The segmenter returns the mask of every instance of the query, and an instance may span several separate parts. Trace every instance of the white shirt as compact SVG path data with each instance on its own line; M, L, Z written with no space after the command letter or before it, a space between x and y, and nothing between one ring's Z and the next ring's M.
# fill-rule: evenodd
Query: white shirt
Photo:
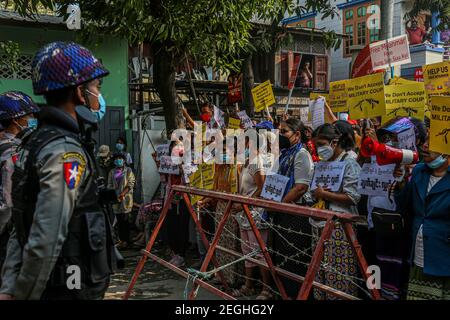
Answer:
M414 264L419 267L424 268L424 256L423 235L423 223L420 227L416 237L415 247L414 258ZM431 175L427 189L427 194L428 194L435 184L440 181L443 177L436 177Z

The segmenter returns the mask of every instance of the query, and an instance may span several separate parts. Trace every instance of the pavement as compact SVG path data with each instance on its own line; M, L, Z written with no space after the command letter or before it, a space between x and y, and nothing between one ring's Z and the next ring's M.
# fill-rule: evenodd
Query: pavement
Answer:
M167 268L152 260L148 259L138 279L131 296L129 300L184 300L184 295L186 284L186 279ZM133 248L122 251L121 252L125 259L125 268L119 272L113 275L109 288L105 296L105 300L122 300L139 260L142 255L139 248ZM198 292L197 300L222 300L205 289L200 288ZM167 260L169 260L165 252L165 248L155 245L152 253ZM189 266L199 261L197 260L188 260L187 265ZM188 290L191 288L192 282L189 282Z

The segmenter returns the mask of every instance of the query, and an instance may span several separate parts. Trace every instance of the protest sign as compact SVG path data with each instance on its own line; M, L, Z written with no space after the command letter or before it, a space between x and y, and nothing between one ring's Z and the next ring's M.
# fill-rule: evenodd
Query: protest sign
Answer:
M321 96L323 96L328 102L330 98L330 94L328 93L312 92L310 92L310 94L309 99L311 100L315 100Z
M310 111L312 122L312 126L313 130L325 123L324 114L324 105L325 101L322 97L318 99L310 101Z
M183 171L184 179L186 183L190 183L190 181L189 177L198 170L198 166L197 165L189 164L183 164L182 167Z
M422 67L423 71L423 75L425 87L426 92L429 100L431 95L450 95L450 61L446 61L444 62L426 65Z
M348 96L347 103L351 119L355 119L370 118L378 116L385 116L384 73L377 73L375 74L348 80L347 83L347 92Z
M382 70L393 66L405 64L411 62L410 52L409 47L409 43L407 35L405 34L385 40L375 42L370 44L370 53L372 64L372 68L374 71L378 70Z
M262 83L251 90L255 109L256 113L257 112L261 111L275 103L275 99L270 81L271 80L268 80L263 83Z
M397 134L406 130L414 127L414 124L407 118L401 118L401 119L379 130L387 131L392 133Z
M348 111L347 100L347 93L346 86L347 80L342 80L340 81L331 82L330 85L330 90L329 97L328 101L333 112L346 112Z
M395 164L391 164L382 166L374 163L365 163L362 168L358 182L358 193L365 195L376 196L388 196L389 187L395 180L393 173L395 168Z
M213 164L202 163L199 167L200 171L201 171L202 177L203 188L207 190L212 190L214 186L214 179L215 165Z
M315 165L313 179L311 183L311 190L315 190L319 186L324 188L328 188L332 191L335 192L339 191L342 182L344 170L346 162L340 161L334 161L332 162L320 162Z
M415 141L416 143L416 137L414 128L410 128L397 134L397 136L398 144L399 148L404 149L415 151L417 151Z
M227 98L228 104L231 104L239 102L242 100L242 80L243 76L241 72L238 74L230 75L228 78L228 93Z
M279 202L281 202L283 196L288 182L290 178L277 174L267 176L262 190L261 197L265 199L272 200Z
M240 127L241 120L239 119L234 118L230 117L228 123L228 128L231 129L239 129Z
M253 123L249 116L247 114L245 110L244 110L237 113L240 119L242 124L244 125L244 129L248 129L253 127Z
M431 114L430 123L430 142L429 149L432 151L441 153L446 154L450 154L450 96L431 96L431 105L430 110Z
M176 175L180 174L179 169L179 165L173 163L171 156L165 155L166 156L161 156L160 161L159 172L161 173L172 174Z
M192 174L189 178L191 188L192 187L202 189L203 187L202 181L202 177L201 170L198 170ZM191 201L192 205L195 205L198 201L202 199L202 197L197 195L191 195Z
M156 148L156 154L157 152L156 160L159 161L160 161L162 156L169 156L169 144L161 144L163 145L158 145Z
M224 116L224 112L219 109L218 107L214 106L214 119L216 123L217 123L219 128L224 128L225 126Z
M384 93L385 91L386 112L382 122L383 124L389 120L398 116L413 117L423 121L424 117L425 105L426 100L425 93L424 84L419 82L412 82L408 84L398 84L385 86Z

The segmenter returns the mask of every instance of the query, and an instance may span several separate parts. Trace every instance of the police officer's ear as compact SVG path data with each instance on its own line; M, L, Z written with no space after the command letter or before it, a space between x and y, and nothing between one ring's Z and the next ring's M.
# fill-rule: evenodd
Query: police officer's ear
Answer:
M75 92L74 98L76 105L87 105L87 98L85 93L85 89L83 85L81 85L76 87Z

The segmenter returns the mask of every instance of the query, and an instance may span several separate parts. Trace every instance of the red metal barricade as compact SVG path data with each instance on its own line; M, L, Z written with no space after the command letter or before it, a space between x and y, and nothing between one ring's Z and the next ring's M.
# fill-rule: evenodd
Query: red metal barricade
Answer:
M175 192L182 194L190 214L195 223L207 252L199 272L205 272L211 261L215 268L219 267L214 255L217 249L240 258L242 254L229 249L217 246L227 221L231 216L232 205L236 203L241 204L257 240L266 263L250 257L245 259L269 270L282 298L289 299L280 278L282 276L296 281L302 284L297 296L298 300L306 300L313 286L314 287L336 297L343 299L357 299L352 296L336 289L314 281L324 254L324 242L330 238L336 222L341 223L347 238L355 254L363 278L367 281L368 277L367 270L368 266L351 224L360 221L360 217L354 215L318 209L291 204L279 203L272 201L219 192L180 186L172 186L154 230L137 266L123 299L129 298L146 261L150 258L186 278L190 277L188 273L151 253L154 243L166 217ZM314 219L326 221L325 225L314 252L305 277L293 273L274 266L272 259L250 212L249 206L259 207L281 213L314 218ZM209 243L198 219L190 200L189 195L196 195L228 202L222 218L217 226L213 241ZM197 290L199 286L225 299L236 300L229 293L230 289L221 271L217 272L225 290L225 292L198 278L193 279L194 286L189 295L189 299L195 299ZM373 299L381 299L378 289L369 289Z

